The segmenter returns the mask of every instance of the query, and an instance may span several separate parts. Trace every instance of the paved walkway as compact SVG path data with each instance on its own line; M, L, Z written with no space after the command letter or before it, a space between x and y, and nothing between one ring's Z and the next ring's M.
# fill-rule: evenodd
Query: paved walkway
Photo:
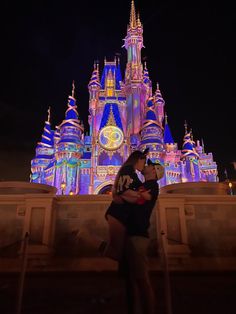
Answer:
M43 272L28 274L25 279L25 288L23 302L22 314L121 314L127 314L124 283L122 279L114 272L78 272L68 273L64 272L54 273ZM236 273L207 273L203 274L191 273L171 273L171 281L173 314L235 314ZM0 314L15 314L15 305L18 274L6 273L0 275ZM161 272L153 272L151 276L157 302L157 314L166 314L165 309L164 282L163 276Z

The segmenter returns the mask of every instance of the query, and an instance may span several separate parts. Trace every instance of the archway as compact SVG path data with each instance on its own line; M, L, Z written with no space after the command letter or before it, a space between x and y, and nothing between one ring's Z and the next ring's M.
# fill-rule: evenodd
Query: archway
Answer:
M109 184L107 185L106 185L99 190L98 194L104 194L111 195L112 191L112 186L113 185Z

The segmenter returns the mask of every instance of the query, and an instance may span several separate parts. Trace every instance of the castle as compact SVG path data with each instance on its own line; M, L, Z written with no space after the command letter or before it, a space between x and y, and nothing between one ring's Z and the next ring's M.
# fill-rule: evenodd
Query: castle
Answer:
M110 193L115 176L122 164L133 150L142 150L149 148L149 158L154 161L158 161L165 166L165 175L159 182L160 186L174 183L203 181L212 182L218 181L217 166L211 153L205 154L204 145L198 141L194 141L192 132L185 123L185 131L182 148L178 150L178 145L173 140L164 109L165 104L158 83L154 93L146 64L141 63L141 50L143 46L143 27L139 17L136 13L134 1L132 0L131 5L130 19L124 43L127 53L127 60L124 78L123 79L118 58L110 62L105 60L101 78L98 64L94 64L94 69L88 86L89 96L89 135L84 135L84 126L78 115L75 96L75 87L73 82L72 92L68 99L67 108L65 118L59 126L52 131L50 121L50 109L41 140L37 145L35 157L31 160L31 182L47 184L56 187L59 194L103 194Z

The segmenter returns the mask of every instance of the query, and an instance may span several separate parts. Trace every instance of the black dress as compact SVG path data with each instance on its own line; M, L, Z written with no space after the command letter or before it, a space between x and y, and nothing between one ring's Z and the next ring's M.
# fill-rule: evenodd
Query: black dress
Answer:
M120 170L120 175L118 181L116 193L120 195L129 189L136 191L137 191L142 184L143 184L138 177L137 174L132 166L125 166ZM129 217L129 209L131 205L132 204L125 201L121 204L118 204L113 201L112 201L105 214L106 219L108 214L112 216L118 220L127 227L127 225Z

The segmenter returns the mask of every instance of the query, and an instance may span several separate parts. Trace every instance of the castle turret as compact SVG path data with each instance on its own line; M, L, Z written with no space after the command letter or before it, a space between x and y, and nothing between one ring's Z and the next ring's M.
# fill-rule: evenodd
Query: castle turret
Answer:
M59 194L71 194L69 193L77 194L79 191L79 171L80 173L79 165L79 161L83 153L83 143L82 138L84 131L83 126L81 122L78 118L77 106L76 105L76 100L74 96L75 88L73 81L72 95L68 97L67 109L65 114L65 118L60 126L60 139L56 146L56 152L55 154L57 162L57 173L55 179Z
M99 75L99 65L95 63L94 62L94 67L90 81L88 85L89 95L89 106L90 110L95 110L98 102L99 92L101 87Z
M139 18L140 17L136 18L136 14L135 10L134 1L132 0L131 5L130 21L128 27L124 45L127 50L128 59L127 61L125 75L125 83L127 99L127 132L131 135L131 142L133 137L136 142L136 137L139 139L138 135L142 125L142 114L144 111L144 104L141 100L141 87L143 83L143 67L141 61L141 50L143 46L143 28ZM145 97L142 98L145 100Z
M152 83L149 76L149 71L148 71L146 62L145 61L144 66L143 78L143 82L146 86L147 85L148 88L151 88L152 84Z
M99 103L99 95L101 87L99 75L99 65L95 63L94 62L94 67L92 75L90 81L88 85L89 95L89 110L90 114L88 122L89 122L90 128L90 135L92 135L94 131L93 128L96 123L97 108Z
M177 149L177 144L174 142L170 128L168 124L167 114L165 114L165 119L164 136L163 140L164 142L164 146L167 153L172 151L176 151Z
M41 140L37 145L35 158L32 159L31 164L31 182L39 183L43 183L47 184L45 177L44 171L48 165L49 165L52 160L54 156L54 143L53 136L54 138L54 133L51 129L50 118L50 108L49 106L48 113L48 118L46 122L45 120L45 124Z
M185 133L183 141L183 145L181 154L181 158L183 165L182 181L184 182L189 181L187 182L198 181L200 180L199 161L198 163L199 156L195 148L195 144L193 140L191 132L187 132L187 124L185 121Z
M162 124L164 119L164 110L165 102L163 98L159 87L159 83L157 83L156 91L155 92L154 97L154 101L156 108L158 118L160 123Z
M187 124L185 121L185 133L183 141L182 153L181 158L183 160L187 160L185 159L189 157L192 158L199 158L199 156L197 152L196 151L195 147L195 143L194 143L191 131L189 133L187 130Z
M147 102L145 118L141 131L141 136L140 149L143 150L147 148L149 148L149 154L150 158L155 160L158 159L161 163L163 160L163 129L162 125L158 122L158 120L156 116L155 109L153 101L153 98L150 98L148 102Z
M148 70L146 60L144 63L143 80L142 91L141 96L144 95L145 97L145 99L142 99L141 97L141 103L144 102L146 103L149 98L152 97L152 82L149 75L149 71ZM142 106L141 107L142 109Z
M82 135L84 131L82 124L82 123L78 118L78 114L77 109L76 100L74 96L75 88L74 82L73 81L72 88L72 95L68 97L68 101L67 105L68 107L65 114L65 118L63 121L60 125L60 139L58 143L59 146L64 143L74 143L79 145L81 144L80 142Z

